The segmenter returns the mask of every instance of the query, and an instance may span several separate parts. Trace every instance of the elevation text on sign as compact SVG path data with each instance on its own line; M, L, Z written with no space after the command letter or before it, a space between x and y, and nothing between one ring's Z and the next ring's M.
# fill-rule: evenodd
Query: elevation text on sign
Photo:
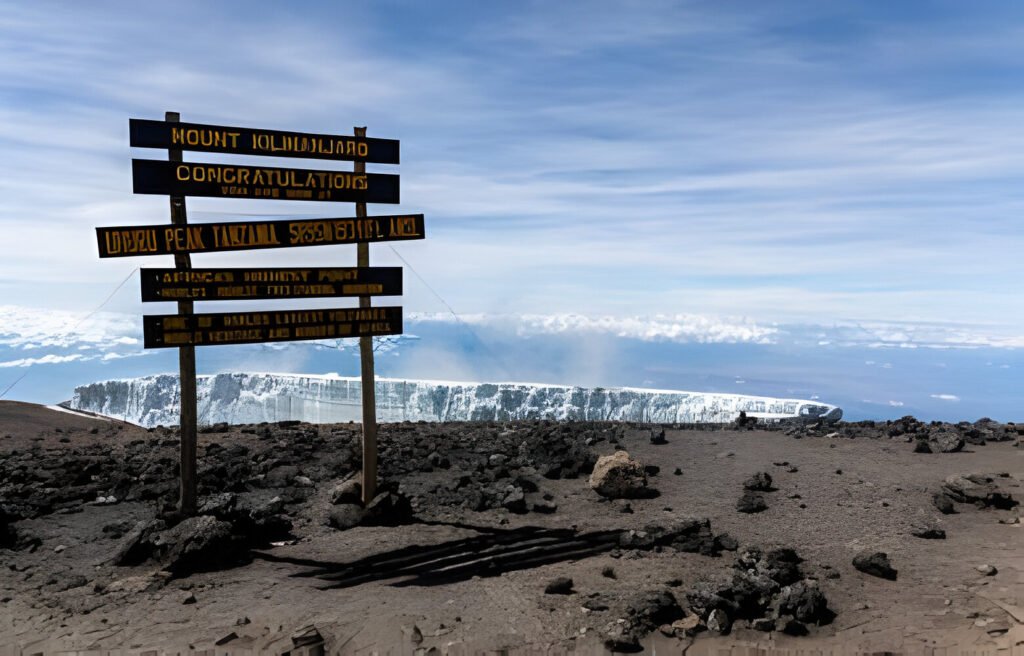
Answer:
M312 219L295 219L178 225L109 227L96 228L100 258L145 255L156 255L258 249L424 239L424 214L406 215Z

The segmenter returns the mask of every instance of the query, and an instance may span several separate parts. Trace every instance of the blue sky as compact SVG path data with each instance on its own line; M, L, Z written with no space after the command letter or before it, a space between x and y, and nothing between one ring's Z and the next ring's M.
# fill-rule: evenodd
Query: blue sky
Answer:
M548 317L548 324L578 330L583 317L624 328L626 338L699 343L736 325L830 337L807 341L809 352L846 330L881 332L885 344L1019 349L1024 343L1024 218L1024 4L1001 2L490 2L158 3L0 2L0 172L0 301L8 315L26 317L25 308L85 312L96 309L137 266L168 266L171 259L98 260L93 227L167 221L166 200L131 194L130 158L162 155L128 148L128 117L157 118L174 109L187 121L345 134L355 125L368 125L370 135L402 140L402 206L370 208L426 213L428 239L394 246L427 284L408 274L404 307L422 313L447 312L438 295L460 314ZM198 222L254 215L346 216L350 205L190 198L190 217ZM353 264L354 248L335 247L196 256L196 265ZM130 317L162 310L140 304L134 277L103 308ZM372 259L382 265L402 264L389 246L374 246ZM665 329L655 316L683 317L684 330ZM46 357L38 348L6 361Z

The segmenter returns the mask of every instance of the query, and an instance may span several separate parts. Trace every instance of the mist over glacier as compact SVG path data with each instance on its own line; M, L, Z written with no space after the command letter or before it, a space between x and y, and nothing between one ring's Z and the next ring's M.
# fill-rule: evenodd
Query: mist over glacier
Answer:
M536 316L513 320L471 315L456 320L449 317L407 317L405 335L376 342L376 369L379 377L460 381L518 381L584 387L635 387L818 400L841 407L847 420L896 418L910 414L925 420L972 420L985 416L1002 421L1024 420L1024 355L1014 342L963 329L929 325L770 325L678 318L645 321ZM7 313L0 331L0 388L12 388L5 398L47 403L69 400L77 386L99 381L177 372L177 353L172 349L142 350L137 316L117 314L95 317L69 332L81 319L57 313L21 310ZM342 341L326 343L312 342L201 348L197 350L198 373L251 372L358 375L358 346Z

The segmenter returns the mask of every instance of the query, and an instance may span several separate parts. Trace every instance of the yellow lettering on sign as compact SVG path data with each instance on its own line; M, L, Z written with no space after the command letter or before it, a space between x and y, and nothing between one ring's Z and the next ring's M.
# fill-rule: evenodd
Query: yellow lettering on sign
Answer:
M165 317L162 322L162 328L165 330L183 330L187 329L187 323L185 317Z

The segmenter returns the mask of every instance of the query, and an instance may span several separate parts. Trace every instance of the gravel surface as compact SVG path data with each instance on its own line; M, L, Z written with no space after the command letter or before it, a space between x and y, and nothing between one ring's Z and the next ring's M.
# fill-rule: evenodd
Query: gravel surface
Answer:
M535 422L383 425L380 434L383 491L368 509L352 502L352 480L359 468L359 425L280 424L206 427L200 435L201 518L182 519L175 511L178 442L175 429L152 430L4 401L0 406L0 655L126 649L258 651L275 653L322 644L327 653L413 652L468 653L505 648L512 653L601 653L609 648L699 654L737 645L785 650L835 648L924 654L932 647L997 650L1024 640L1024 527L1020 520L1024 456L1018 427L990 422L932 425L906 418L897 422L757 427L652 427L617 424ZM598 458L619 451L641 464L652 493L636 498L608 498L596 492L589 477ZM743 495L759 495L765 508L757 513L738 510ZM898 577L879 576L881 553Z

